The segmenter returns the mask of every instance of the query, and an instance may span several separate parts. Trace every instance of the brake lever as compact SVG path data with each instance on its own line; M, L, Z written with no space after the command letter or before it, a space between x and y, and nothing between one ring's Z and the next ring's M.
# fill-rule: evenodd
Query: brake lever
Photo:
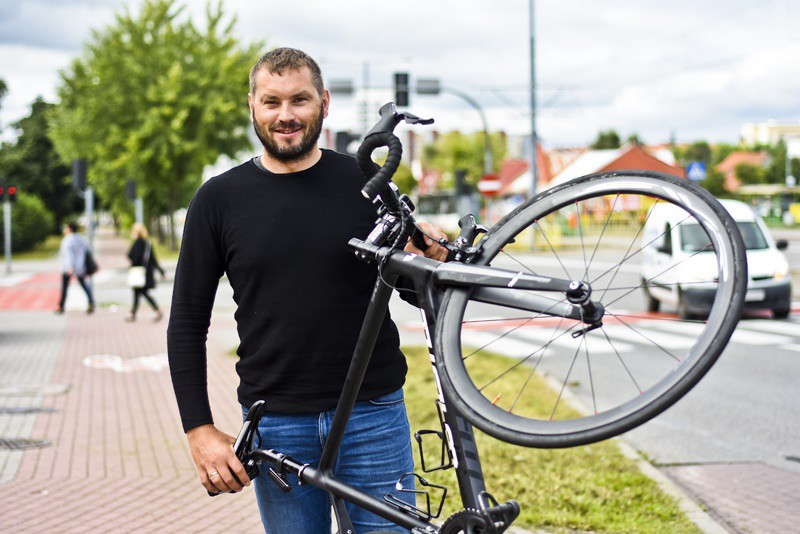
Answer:
M262 413L265 407L265 401L259 400L254 403L250 408L240 431L236 439L234 446L234 452L237 457L244 467L247 474L251 480L259 475L259 471L258 464L250 455L253 449L254 440L257 432ZM209 491L207 491L208 495L212 497L221 494ZM235 474L233 474L234 478L241 484Z
M398 114L398 119L404 120L406 123L414 125L415 124L419 124L426 125L434 123L434 118L422 118L407 112L403 112Z
M426 125L435 122L432 118L428 119L422 118L407 112L398 112L394 102L389 102L381 107L379 111L380 119L378 123L365 135L365 139L371 135L383 133L393 133L394 129L400 122L404 121L409 124L421 124Z

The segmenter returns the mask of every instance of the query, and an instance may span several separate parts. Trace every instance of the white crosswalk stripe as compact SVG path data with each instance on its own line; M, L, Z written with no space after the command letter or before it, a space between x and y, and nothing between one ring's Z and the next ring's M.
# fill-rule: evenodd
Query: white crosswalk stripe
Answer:
M752 345L775 345L780 344L789 343L794 339L791 337L778 335L761 332L747 327L745 323L740 322L737 328L734 332L731 338L731 342ZM703 329L705 325L698 323L686 323L678 322L664 321L658 323L658 328L688 335L697 336ZM800 330L795 334L800 337Z
M705 326L701 323L660 320L633 322L633 329L623 324L607 324L600 330L590 331L587 335L592 353L627 353L649 347L660 346L669 349L683 349L691 347ZM469 330L462 331L462 344L472 349L485 348L490 351L519 358L528 357L533 353L534 357L562 355L566 352L573 353L581 346L581 339L573 339L569 333L559 336L563 330L556 334L556 339L552 339L554 330L541 327L524 327L513 331ZM786 350L800 352L800 324L768 320L748 320L740 323L731 338L732 343L747 345L770 346ZM538 350L548 342L550 346L546 351ZM603 331L611 339L611 345L605 338Z
M737 330L753 330L759 332L767 332L795 337L800 337L800 324L792 322L777 321L768 319L766 320L741 320L738 325Z

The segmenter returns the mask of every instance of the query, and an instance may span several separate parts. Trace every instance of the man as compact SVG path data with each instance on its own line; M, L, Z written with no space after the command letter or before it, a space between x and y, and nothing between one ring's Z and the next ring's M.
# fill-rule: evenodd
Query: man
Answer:
M59 259L62 275L61 296L56 313L62 315L64 311L70 279L75 276L86 294L88 301L87 314L92 314L95 309L93 296L89 281L89 275L86 271L86 255L89 250L89 246L85 239L77 233L78 225L74 222L69 222L63 226L62 231L64 237L61 242L59 252Z
M188 211L175 282L168 336L170 367L183 424L202 485L211 492L240 491L250 481L231 448L234 438L214 427L206 387L205 339L218 280L226 272L238 307L235 316L240 339L238 401L247 408L256 400L266 400L266 413L259 428L262 447L275 449L308 464L318 463L377 274L375 265L359 262L345 244L352 236L366 237L376 218L375 207L359 193L365 181L353 158L318 148L318 139L331 102L316 61L297 49L279 48L264 55L251 69L248 102L255 131L263 146L263 154L205 183L197 192ZM381 499L405 472L414 470L402 390L407 367L399 346L398 332L387 312L334 469L335 476ZM327 494L313 487L297 485L292 476L293 491L284 494L262 472L255 484L262 520L267 532L330 533L330 509ZM358 532L391 529L390 522L351 506L350 515ZM429 239L426 256L443 259L447 251ZM425 231L438 238L444 234L428 225ZM421 254L411 243L405 249Z

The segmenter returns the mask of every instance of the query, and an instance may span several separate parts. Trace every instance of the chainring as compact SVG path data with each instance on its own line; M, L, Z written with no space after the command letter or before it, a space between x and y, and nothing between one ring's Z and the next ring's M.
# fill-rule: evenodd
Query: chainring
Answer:
M496 530L483 514L476 510L472 509L465 509L451 515L442 525L440 529L440 534L496 534Z

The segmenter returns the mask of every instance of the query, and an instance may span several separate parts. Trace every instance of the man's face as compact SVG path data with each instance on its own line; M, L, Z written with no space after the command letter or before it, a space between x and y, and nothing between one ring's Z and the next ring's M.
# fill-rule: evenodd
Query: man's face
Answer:
M255 131L269 156L283 162L299 161L305 157L316 147L324 119L328 113L329 96L326 90L321 96L313 86L311 72L306 66L298 70L287 70L280 74L272 74L263 68L256 76L255 92L248 95L252 119Z

